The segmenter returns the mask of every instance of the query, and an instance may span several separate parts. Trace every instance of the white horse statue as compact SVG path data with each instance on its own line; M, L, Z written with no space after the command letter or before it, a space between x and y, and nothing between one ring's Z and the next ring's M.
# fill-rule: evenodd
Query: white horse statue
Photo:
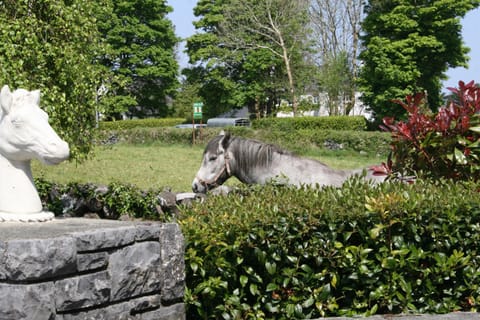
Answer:
M304 185L333 186L341 186L344 181L355 174L361 176L365 174L364 178L375 183L380 183L386 179L386 175L378 175L372 170L368 169L346 170L335 170L316 160L299 157L285 150L273 145L254 140L231 136L228 132L223 132L218 136L212 139L207 145L204 151L202 163L192 183L192 190L196 193L205 193L209 190L220 186L233 175L242 182L248 184L264 184L270 182L300 186Z
M46 164L57 164L69 158L69 145L60 138L48 123L48 115L39 107L40 97L40 90L30 91L19 89L12 92L6 84L0 91L0 222L39 222L53 219L53 213L44 211L33 180L30 164L31 160L35 158Z

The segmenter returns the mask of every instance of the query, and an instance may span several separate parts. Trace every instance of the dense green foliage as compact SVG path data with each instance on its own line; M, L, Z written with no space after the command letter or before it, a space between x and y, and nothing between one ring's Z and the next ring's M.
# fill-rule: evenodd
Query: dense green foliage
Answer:
M310 31L308 27L308 11L309 3L305 1L275 0L267 1L245 0L229 0L223 8L224 19L220 25L220 41L222 45L237 53L242 53L242 58L253 56L252 51L256 52L254 56L256 61L267 60L271 64L266 68L258 68L260 64L254 63L257 68L244 68L246 75L241 76L243 80L251 80L246 83L253 92L251 92L250 100L255 100L257 112L260 116L260 101L264 102L269 97L265 95L266 88L271 86L273 71L271 61L278 60L282 62L280 75L285 79L284 84L286 93L285 97L292 103L293 114L297 114L298 100L298 90L301 86L297 82L302 75L301 70L308 60L308 52L310 43L306 40ZM312 70L311 62L309 68L304 70ZM249 61L251 66L253 61Z
M99 28L105 41L110 45L110 51L99 58L100 63L113 72L116 78L102 78L102 82L108 90L108 94L101 99L101 110L106 116L115 117L126 111L136 116L154 115L159 116L166 116L172 113L167 104L167 96L174 94L178 84L178 66L175 56L175 48L178 41L175 35L173 25L166 15L172 10L165 0L116 0L110 1L110 5L103 15L99 16Z
M425 91L428 95L428 104L433 109L439 108L441 101L440 94L441 82L445 77L445 73L449 67L465 66L468 60L467 54L469 49L464 46L462 41L460 19L470 10L480 5L480 0L417 1L405 0L388 1L382 0L369 1L366 7L366 17L363 22L363 44L365 48L359 57L364 61L360 76L364 102L372 109L378 122L385 116L393 116L397 118L405 114L404 110L392 102L393 99L402 99L406 96Z
M331 116L329 117L305 117L283 118L265 118L256 120L252 123L252 127L266 129L284 131L291 131L303 129L318 130L343 130L362 131L366 129L366 119L362 116Z
M77 212L89 213L93 213L92 206L102 210L103 214L100 218L113 219L118 219L120 216L125 215L136 218L161 221L165 222L171 220L172 216L170 213L160 214L157 209L158 203L159 190L142 190L133 185L117 183L112 182L107 187L100 187L94 184L85 184L77 183L59 184L48 181L41 178L36 178L35 183L44 207L58 216L68 216L73 215ZM65 205L65 195L71 196L73 205L69 207Z
M203 99L198 96L200 85L199 83L191 83L188 79L184 79L181 83L180 87L176 94L175 100L173 101L174 117L182 117L187 119L191 124L193 115L192 108L195 102L203 102Z
M206 201L181 208L178 216L157 211L159 190L142 191L133 186L111 183L106 192L91 184L83 185L78 184L56 185L37 178L36 184L46 207L58 214L67 214L72 208L66 208L62 200L62 194L70 194L81 199L73 205L101 205L110 219L125 214L139 218L180 222L186 241L186 300L189 318L216 319L297 319L344 315L368 315L378 313L442 313L454 311L478 311L480 296L480 200L478 183L453 183L449 181L426 182L420 180L413 184L386 184L373 186L359 179L350 179L340 188L293 188L270 185L254 187L244 187L226 197L208 197Z
M374 187L358 180L350 180L341 188L301 189L272 186L244 189L227 197L211 197L204 203L185 209L179 218L186 240L187 290L188 317L200 319L299 319L326 316L405 312L438 313L462 310L477 310L480 299L480 261L478 253L480 249L480 208L479 185L442 182L429 183L420 181L414 184L386 184Z
M305 55L299 48L307 43L304 39L298 39L308 28L301 28L303 22L299 20L304 12L297 10L279 10L284 6L297 5L297 2L278 0L264 2L252 1L221 0L209 1L199 0L193 11L198 20L194 22L195 27L200 31L187 39L187 50L191 61L195 66L184 71L190 85L199 85L198 93L205 104L205 113L207 117L212 117L234 108L247 106L258 115L272 112L283 98L291 100L293 84L298 85L297 91L305 85L306 77L305 72L313 68L303 69ZM288 56L284 56L279 44L278 34L273 34L272 27L266 26L268 14L273 17L279 31L284 38ZM289 80L288 71L285 59L289 59L290 68L295 70ZM267 35L256 34L256 31L269 30ZM263 27L254 24L259 21ZM270 11L264 11L266 5Z
M167 127L174 126L178 124L181 124L185 122L185 118L149 118L145 119L138 119L119 121L107 121L99 123L99 129L104 130L117 130L130 129L142 127L142 128L161 127Z
M198 90L198 95L204 103L204 114L208 117L213 117L230 109L242 105L241 88L239 84L238 71L239 63L232 58L227 60L228 50L219 45L219 24L224 19L222 13L224 3L229 1L217 0L218 1L203 0L199 0L194 9L194 15L199 18L194 23L195 28L200 31L187 39L186 45L190 63L195 64L192 68L184 69L183 73L187 78L186 82L191 86L197 86Z
M245 127L229 127L225 129L236 135L275 144L295 152L302 152L311 148L318 148L323 149L327 145L336 145L343 150L363 152L387 156L390 149L391 138L388 133L344 130L343 131L333 130L308 129L290 130L271 130L268 128L255 130ZM116 142L139 144L148 144L156 142L188 144L192 144L192 130L167 127L135 127L135 128L108 130L101 130L98 135L98 140L105 143ZM206 143L215 136L219 134L220 128L206 128L195 130L195 143Z
M408 114L408 120L396 122L393 118L384 118L385 129L392 133L392 149L391 162L384 165L387 173L435 178L443 177L458 180L480 180L480 88L472 81L467 84L460 82L458 89L453 89L454 99L445 106L440 108L437 113L433 113L425 107L425 97L420 94L407 97L406 103L399 101Z
M89 2L77 0L68 1L56 0L47 0L43 1L0 1L0 85L8 84L13 90L20 87L31 90L41 89L41 105L50 116L52 124L61 137L69 142L72 156L79 157L90 152L95 122L95 103L96 87L99 83L100 71L98 65L91 64L96 56L104 52L97 29L95 17L102 11L106 1ZM103 76L108 76L108 72L103 72Z
M53 125L61 137L69 142L72 157L79 159L91 152L95 129L95 114L100 111L107 116L125 111L128 106L143 106L152 113L163 115L171 113L166 104L166 96L173 93L177 83L178 66L175 60L174 49L178 40L173 33L173 26L166 16L170 9L163 1L109 0L93 1L68 0L22 1L0 1L0 76L0 85L8 84L13 90L20 87L31 90L40 89L42 94L41 105L50 116Z

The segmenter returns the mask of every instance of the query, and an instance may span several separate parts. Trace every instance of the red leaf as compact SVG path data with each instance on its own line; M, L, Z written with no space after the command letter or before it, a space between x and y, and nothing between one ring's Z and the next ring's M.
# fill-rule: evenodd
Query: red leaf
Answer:
M374 165L370 167L369 166L369 170L373 171L373 173L371 173L375 176L379 176L388 175L392 173L392 168L385 163L383 161L381 165Z

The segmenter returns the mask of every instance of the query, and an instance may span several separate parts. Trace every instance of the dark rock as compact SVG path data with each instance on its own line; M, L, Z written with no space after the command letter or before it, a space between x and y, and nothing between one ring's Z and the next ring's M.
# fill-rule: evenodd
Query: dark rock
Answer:
M76 276L55 282L55 304L58 311L76 310L103 304L110 300L111 282L108 272L104 271L99 273Z
M77 268L79 272L87 271L92 270L99 269L107 266L108 262L108 256L107 252L103 251L102 252L98 252L81 254L77 254Z
M143 293L152 293L160 291L162 284L162 280L165 275L162 273L160 257L160 244L157 242L141 242L118 250L112 253L110 257L108 270L112 280L111 301L117 301L122 300L128 297L134 297Z
M13 240L8 242L4 255L4 267L7 277L12 281L38 280L66 274L71 274L76 272L76 252L73 238L65 237L64 238L40 239Z
M182 234L178 225L170 223L172 224L162 224L160 235L161 264L162 272L165 277L162 289L162 301L176 301L184 296L185 278L185 264L183 256L178 254L178 252L184 252L184 239Z
M38 320L40 319L51 320L55 319L55 308L53 299L50 298L54 296L54 287L52 282L47 282L47 283L24 285L16 285L0 283L0 319L11 320Z

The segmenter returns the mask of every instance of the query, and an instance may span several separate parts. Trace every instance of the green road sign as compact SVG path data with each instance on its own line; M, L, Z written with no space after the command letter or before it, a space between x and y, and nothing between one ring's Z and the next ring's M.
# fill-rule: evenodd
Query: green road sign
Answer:
M193 118L196 119L202 119L203 116L202 111L203 103L201 102L195 102L193 105Z

